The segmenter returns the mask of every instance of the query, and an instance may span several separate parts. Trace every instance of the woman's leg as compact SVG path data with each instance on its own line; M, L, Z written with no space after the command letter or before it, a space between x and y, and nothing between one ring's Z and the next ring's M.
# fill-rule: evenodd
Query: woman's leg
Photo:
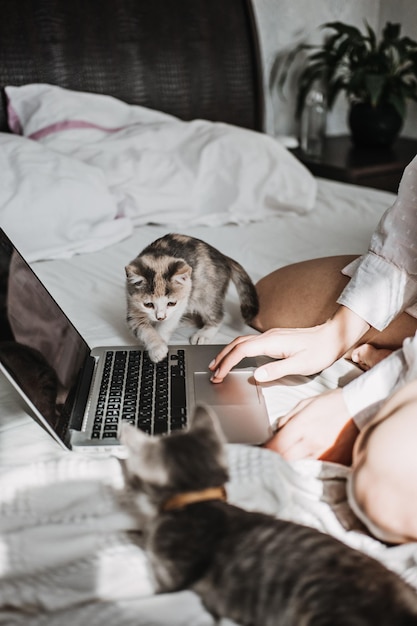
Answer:
M358 256L352 255L337 256L318 258L289 265L278 269L261 279L256 285L260 306L259 314L253 319L252 326L262 332L272 328L286 328L309 327L322 324L334 314L338 306L336 301L350 279L340 272L345 266ZM364 369L368 369L389 352L401 346L405 337L413 336L417 329L417 320L404 312L381 332L372 328L363 336L358 344L361 348L356 356L356 361ZM383 348L384 352L364 348L362 344L368 344L373 348Z
M344 276L341 271L345 266L358 257L351 255L344 255L309 260L289 265L278 269L261 279L256 286L260 303L259 312L252 324L257 330L265 331L271 328L286 327L284 328L310 327L323 323L334 314L338 306L336 301L342 291L349 281L349 277Z
M386 542L399 543L417 540L417 456L416 452L417 432L417 379L403 387L385 402L370 425L362 431L356 442L353 453L352 475L349 488L350 503L353 509L375 536Z

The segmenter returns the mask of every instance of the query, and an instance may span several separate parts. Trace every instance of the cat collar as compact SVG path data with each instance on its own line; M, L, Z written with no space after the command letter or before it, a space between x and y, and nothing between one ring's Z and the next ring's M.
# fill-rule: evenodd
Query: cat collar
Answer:
M193 491L176 494L168 499L162 506L162 511L169 511L182 508L190 504L204 501L217 500L226 501L227 497L225 486L220 486L218 487L212 487L197 491Z

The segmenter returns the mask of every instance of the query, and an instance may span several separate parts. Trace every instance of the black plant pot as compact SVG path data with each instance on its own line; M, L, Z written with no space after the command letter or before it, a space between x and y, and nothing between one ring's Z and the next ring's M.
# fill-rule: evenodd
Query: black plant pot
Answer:
M348 119L353 143L358 146L372 148L390 147L398 135L403 125L403 119L394 107L389 104L385 104L374 107L366 103L355 103L351 105Z

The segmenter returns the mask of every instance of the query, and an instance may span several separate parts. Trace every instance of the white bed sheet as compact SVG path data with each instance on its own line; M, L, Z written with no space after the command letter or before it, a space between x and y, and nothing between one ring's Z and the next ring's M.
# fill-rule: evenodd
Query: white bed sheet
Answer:
M255 282L260 278L276 268L289 263L311 258L339 254L360 254L366 251L369 239L382 213L393 202L394 196L386 192L352 186L320 179L315 207L309 214L301 215L290 213L259 222L245 225L227 225L212 227L203 226L183 229L179 231L203 239L243 264ZM142 250L148 243L174 229L163 226L146 225L135 229L132 236L100 251L76 256L72 258L36 263L33 266L52 293L92 346L105 342L131 342L131 337L125 325L124 266ZM247 331L240 321L236 296L233 289L229 293L226 317L220 332L215 339L216 343L232 339L240 332ZM182 330L174 338L175 342L183 341L187 331Z
M305 213L313 208L316 195L316 181L306 167L270 135L228 124L198 119L186 122L162 112L123 102L113 97L70 90L47 84L34 84L7 88L8 121L13 133L0 133L0 164L3 184L0 188L0 219L33 261L69 257L75 252L90 252L122 239L136 226L148 224L180 224L184 226L217 226L230 223L245 224L288 212ZM28 204L33 219L27 222Z
M0 383L0 623L41 625L92 624L196 626L215 623L195 595L188 591L167 596L153 596L145 558L134 538L137 523L126 499L118 461L114 459L87 459L80 455L63 451L28 415L17 395L2 376ZM346 469L337 465L306 461L290 464L268 450L235 445L228 447L231 475L228 491L230 500L247 508L254 508L313 525L375 556L400 573L417 587L417 550L414 544L390 548L369 536L350 512L345 496ZM255 281L272 270L288 263L319 256L365 252L369 238L382 213L394 201L391 194L319 179L317 205L308 215L290 214L245 226L196 227L181 231L205 240L241 262ZM91 346L133 343L125 323L124 266L147 244L168 231L164 227L141 226L127 239L102 250L65 259L35 263L33 267ZM359 372L345 361L340 361L317 377L289 377L264 389L271 420L284 413L301 398L334 387ZM236 292L230 288L225 321L214 342L227 342L239 334L253 331L241 322ZM186 342L191 329L184 327L175 334L173 343Z

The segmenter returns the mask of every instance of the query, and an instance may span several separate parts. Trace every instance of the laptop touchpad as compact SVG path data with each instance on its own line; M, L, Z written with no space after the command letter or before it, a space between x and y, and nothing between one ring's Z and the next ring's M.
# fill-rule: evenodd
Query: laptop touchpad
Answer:
M210 380L211 374L206 372L195 372L194 377L195 399L199 402L214 406L215 405L241 405L254 404L258 405L261 401L259 395L261 391L256 384L253 374L253 368L246 370L234 370L227 375L223 382L214 384Z

